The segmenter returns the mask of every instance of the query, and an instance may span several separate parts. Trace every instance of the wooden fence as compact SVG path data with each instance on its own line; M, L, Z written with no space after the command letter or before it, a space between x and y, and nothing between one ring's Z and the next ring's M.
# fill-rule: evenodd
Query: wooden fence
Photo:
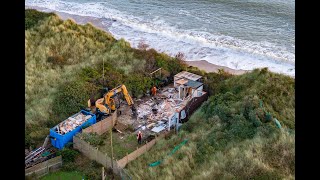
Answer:
M77 135L73 137L73 148L77 149L78 150L90 159L94 160L102 165L107 168L112 168L112 164L113 166L113 172L121 176L121 172L124 167L130 162L140 156L146 152L159 140L164 137L168 136L171 132L165 132L136 150L121 159L117 161L113 160L113 162L110 157L106 153L102 153L98 148L94 147L87 142L83 140L79 137Z
M73 139L73 148L77 149L78 150L90 159L93 160L94 160L102 165L107 168L112 168L112 164L114 173L119 174L119 172L120 172L116 161L112 161L110 157L106 153L102 153L98 148L94 147L87 142L81 139L77 136L74 136Z
M52 158L48 160L38 164L27 169L25 169L25 176L28 176L33 174L34 173L39 177L43 176L61 167L62 165L62 158L61 156L57 156L57 157Z
M114 111L111 115L104 119L86 128L81 131L84 133L91 133L95 132L100 135L106 132L112 128L115 124L117 119L117 111Z
M154 145L155 145L157 141L158 141L162 138L168 135L171 132L166 131L166 132L158 136L154 139L144 145L133 152L129 154L121 159L117 161L117 163L120 168L124 168L128 163L132 161L146 152Z
M184 109L186 112L186 119L184 121L189 119L194 111L200 107L202 103L208 99L208 93L206 92L205 91L203 95L199 97L195 97L190 100L186 105ZM180 117L181 117L180 113L179 116Z

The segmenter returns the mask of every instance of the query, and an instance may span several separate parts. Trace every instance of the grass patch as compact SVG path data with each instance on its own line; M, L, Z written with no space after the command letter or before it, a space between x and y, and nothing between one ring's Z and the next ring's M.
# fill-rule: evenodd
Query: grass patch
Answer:
M65 180L83 180L81 179L85 176L81 173L79 172L74 171L76 172L66 172L61 171L57 172L51 173L41 178L41 180L58 180L56 179Z
M143 145L139 145L137 141L136 136L134 133L120 133L122 134L113 131L112 134L112 141L114 158L118 160L124 157ZM111 138L110 131L107 132L101 135L94 134L90 133L88 134L84 133L80 134L86 142L90 142L91 146L98 147L99 151L106 153L110 158L112 153L111 150Z

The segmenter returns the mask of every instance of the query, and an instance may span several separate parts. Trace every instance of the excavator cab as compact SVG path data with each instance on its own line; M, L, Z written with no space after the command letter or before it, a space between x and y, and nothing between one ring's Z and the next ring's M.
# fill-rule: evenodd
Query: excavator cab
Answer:
M134 107L134 103L125 86L126 85L120 85L115 88L111 90L104 94L102 98L98 99L95 102L92 98L88 100L88 106L91 110L91 112L96 111L95 114L97 115L97 119L98 121L102 119L104 117L109 115L114 111L120 107L120 101L118 95L120 93L122 93L124 97L128 104L131 108L133 115L136 116L136 108Z

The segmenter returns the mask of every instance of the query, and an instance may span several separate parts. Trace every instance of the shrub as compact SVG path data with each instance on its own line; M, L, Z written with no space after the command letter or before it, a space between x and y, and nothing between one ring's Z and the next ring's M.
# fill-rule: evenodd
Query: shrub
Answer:
M92 83L80 81L81 80L78 81L68 82L60 86L60 89L55 99L54 98L53 108L52 106L53 111L60 120L64 119L86 107L88 99L90 98L91 94L98 91L99 87L98 87Z
M127 77L125 82L127 89L131 92L133 97L140 97L145 94L147 90L151 89L152 85L152 80L150 77L146 77L142 75L136 74L135 74Z
M249 112L249 120L252 122L255 127L259 127L261 125L261 121L258 116L256 112L256 110L253 110Z
M25 30L29 29L35 26L42 20L50 16L52 16L55 14L53 13L45 13L38 11L34 9L26 9L25 12Z
M64 148L56 154L60 155L61 153L63 161L65 163L71 162L75 162L74 161L76 157L79 153L78 151L68 148L64 147L66 148Z
M273 118L270 112L266 112L265 116L265 120L266 122L270 122L274 119Z
M53 64L54 65L59 65L61 68L62 66L67 64L65 60L62 56L58 55L54 55L56 56L49 56L47 60L48 62Z
M185 61L186 58L184 53L180 52L178 52L175 56L176 59L180 61Z
M138 48L141 50L145 50L150 46L143 41L140 41L138 45Z

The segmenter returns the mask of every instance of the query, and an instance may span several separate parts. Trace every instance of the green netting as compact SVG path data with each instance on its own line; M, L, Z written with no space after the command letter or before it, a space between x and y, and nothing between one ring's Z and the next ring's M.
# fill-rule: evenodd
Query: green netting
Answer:
M185 139L183 142L176 146L175 147L168 155L169 156L171 156L173 154L185 144L187 143L188 139ZM157 166L161 164L162 160L158 160L160 161L157 161L153 163L149 164L149 167L152 167Z
M174 153L179 149L180 149L182 145L186 144L186 143L188 140L187 139L183 141L183 142L176 146L175 147L168 155L170 156Z
M43 153L42 152L41 156L44 157L49 155L51 153L47 151Z
M274 117L274 121L276 125L279 129L281 129L281 125L279 121L275 118Z
M157 161L148 165L151 167L153 167L158 165L163 161L158 160L160 161Z
M270 122L272 119L272 117L276 125L280 130L282 127L279 121L275 118L273 118L271 113L270 112L266 112L265 108L263 107L263 103L261 99L260 102L260 107L263 108L264 112L265 112L265 116L266 122Z

